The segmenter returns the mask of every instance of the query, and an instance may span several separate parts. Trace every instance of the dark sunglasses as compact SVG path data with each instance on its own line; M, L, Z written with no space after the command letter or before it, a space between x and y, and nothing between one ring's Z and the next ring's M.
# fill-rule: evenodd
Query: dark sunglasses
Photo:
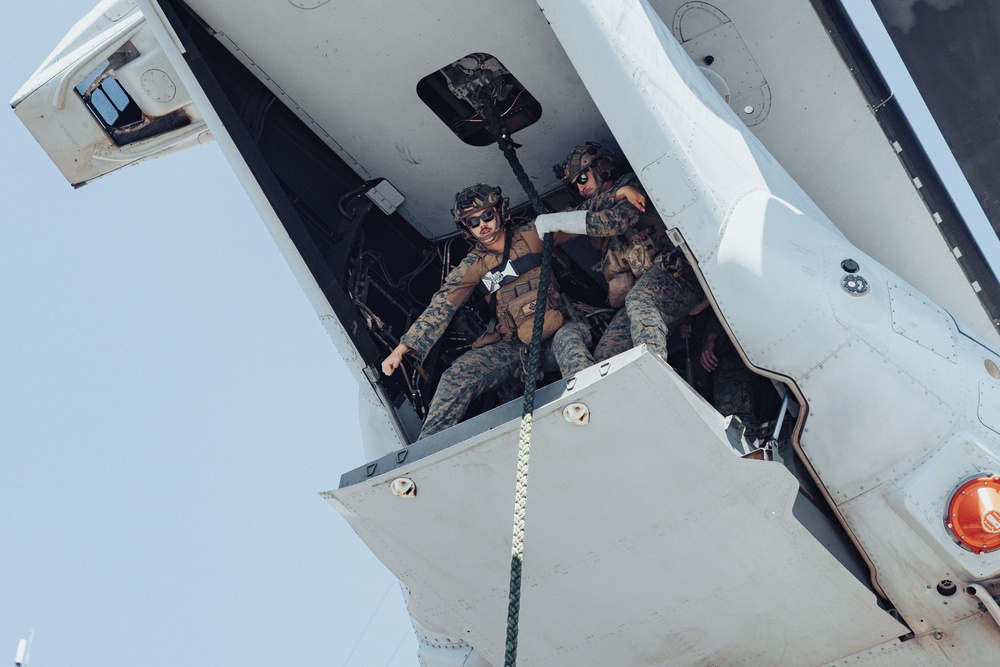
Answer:
M478 227L481 222L489 222L493 220L495 216L495 210L490 208L483 211L483 213L478 216L474 216L463 219L463 224L470 229L474 229Z
M577 175L573 182L576 185L582 185L587 183L589 179L588 173L589 172L585 170Z

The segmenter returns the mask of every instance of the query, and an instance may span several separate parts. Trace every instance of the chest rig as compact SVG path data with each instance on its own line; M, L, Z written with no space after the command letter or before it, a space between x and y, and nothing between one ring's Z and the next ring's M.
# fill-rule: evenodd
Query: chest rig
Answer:
M536 236L518 233L507 229L503 255L496 267L484 275L477 289L486 294L487 300L494 305L496 318L487 331L473 346L478 347L503 339L508 342L520 341L525 344L530 344L541 273L542 243ZM558 289L554 281L550 281L547 296L543 332L543 340L553 334L564 321Z
M622 235L605 239L602 245L603 255L601 265L601 270L609 286L609 304L615 308L624 305L625 296L634 284L635 280L643 275L659 262L662 262L673 249L660 218L653 210L649 209L640 215L637 224Z

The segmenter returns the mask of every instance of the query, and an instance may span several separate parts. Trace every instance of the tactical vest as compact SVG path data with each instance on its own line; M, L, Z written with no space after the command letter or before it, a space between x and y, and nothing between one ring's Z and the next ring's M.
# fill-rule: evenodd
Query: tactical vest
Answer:
M636 225L621 235L606 239L602 246L603 253L601 270L609 286L608 298L611 306L618 307L624 304L625 296L633 285L635 280L650 270L661 257L665 256L673 247L668 238L662 220L652 207L648 207L646 211L640 214Z
M515 231L509 231L504 253L496 267L485 274L480 283L480 288L487 293L487 298L495 307L496 325L474 344L476 348L502 339L508 342L520 341L526 344L530 344L536 302L541 275L542 241L535 235L528 235ZM555 332L564 321L558 287L554 277L550 275L543 331L543 338L547 338Z

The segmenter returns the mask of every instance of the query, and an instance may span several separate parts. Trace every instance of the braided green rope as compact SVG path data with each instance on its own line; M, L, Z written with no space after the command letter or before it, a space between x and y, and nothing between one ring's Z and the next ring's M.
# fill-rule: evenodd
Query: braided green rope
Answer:
M507 630L505 658L505 667L515 667L516 661L521 583L530 445L536 385L540 362L543 325L551 270L553 239L551 234L545 234L538 293L533 323L519 439L514 509ZM532 183L518 160L513 143L499 114L493 106L492 100L483 102L480 109L495 141L507 160L537 214L546 213L545 208Z

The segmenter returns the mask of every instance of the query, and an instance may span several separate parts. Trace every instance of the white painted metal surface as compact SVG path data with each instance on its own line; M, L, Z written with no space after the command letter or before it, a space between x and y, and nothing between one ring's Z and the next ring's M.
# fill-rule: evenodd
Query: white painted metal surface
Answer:
M213 140L201 115L170 63L166 53L132 0L111 0L102 3L78 24L15 96L11 103L19 117L38 140L70 183L80 185L126 166L171 154ZM127 44L131 44L140 55L114 70L114 79L140 103L144 120L150 120L174 113L183 113L190 121L184 126L125 145L118 145L103 129L74 88L113 54Z
M798 485L780 464L741 459L729 443L721 417L662 362L640 348L615 358L605 378L597 366L578 375L574 390L535 411L528 503L518 665L760 664L795 665L819 664L880 644L893 644L906 630L876 604L874 596L822 547L790 514ZM392 472L325 494L410 592L409 609L425 626L469 641L493 666L503 662L513 478L519 425L516 419ZM591 420L585 426L566 422L563 408L580 403L588 405ZM420 492L413 498L400 498L390 489L393 478L412 478Z
M911 480L914 469L951 439L966 434L995 461L1000 452L1000 440L977 417L979 381L986 376L983 354L995 361L999 355L956 333L952 318L847 241L704 81L697 69L652 11L640 2L594 3L588 13L556 1L540 3L633 165L646 165L643 179L653 201L684 236L729 324L752 363L793 378L810 410L799 443L805 456L873 564L879 584L918 634L953 625L979 611L968 599L945 600L921 592L954 575L955 567L925 555L931 548L945 549L953 563L964 551L945 534L940 515L917 522L930 539L909 528L889 507L887 489ZM872 287L859 298L841 290L842 259L854 258ZM981 556L978 578L996 577L1000 555ZM678 191L692 203L677 213L666 212L660 202L676 200ZM924 499L940 508L939 495L955 487L933 488ZM587 76L586 71L617 61L619 68L605 67L603 76Z

